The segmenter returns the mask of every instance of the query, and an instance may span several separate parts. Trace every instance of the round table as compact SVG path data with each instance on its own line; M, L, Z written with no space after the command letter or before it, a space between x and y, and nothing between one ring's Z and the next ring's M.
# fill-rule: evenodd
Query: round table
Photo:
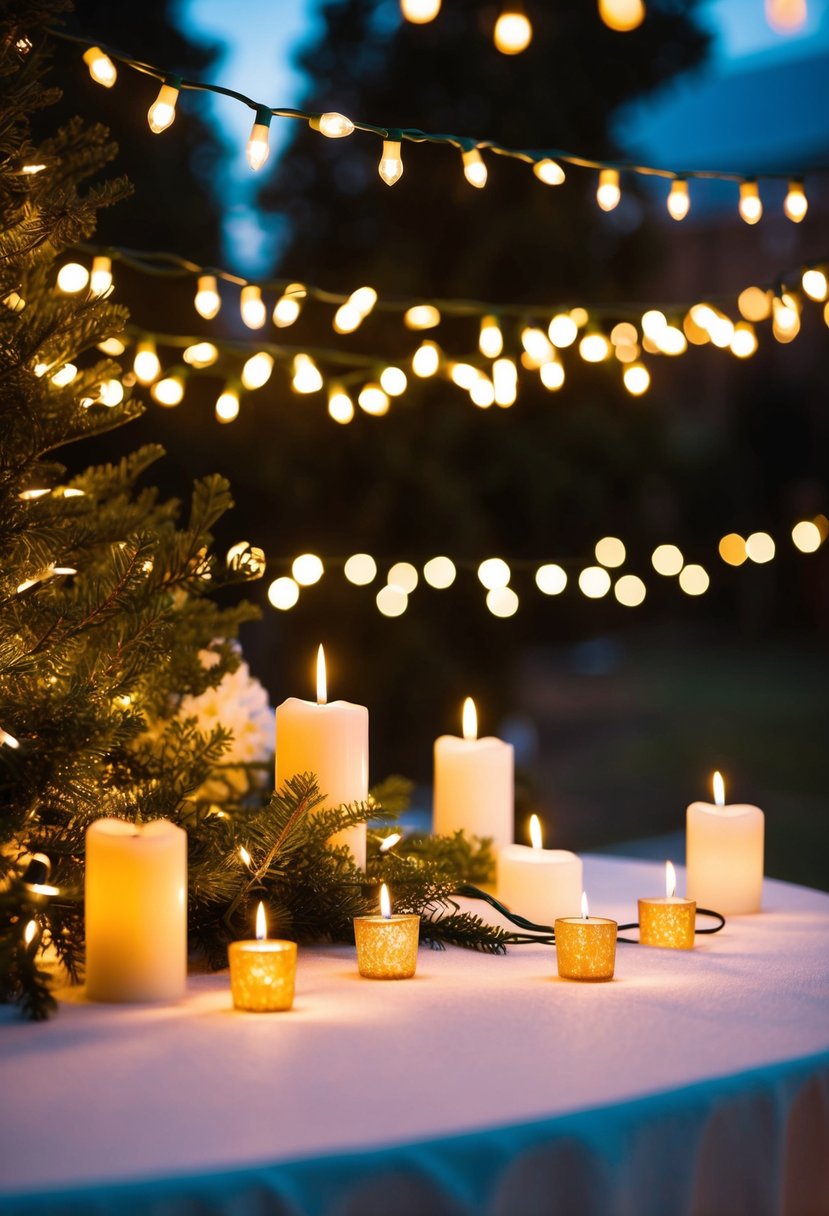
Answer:
M592 1216L721 1216L818 1216L829 1207L829 895L767 879L762 914L731 919L721 934L701 938L692 952L619 944L613 983L583 984L558 980L552 946L520 946L501 958L458 950L420 951L417 978L395 983L359 979L353 947L301 949L295 1008L283 1014L249 1014L232 1011L227 972L190 977L185 1001L166 1007L93 1005L76 989L62 991L59 1015L47 1024L26 1024L4 1010L0 1038L4 1114L0 1148L0 1213L246 1216L463 1216ZM588 856L584 878L594 915L635 921L637 896L660 894L664 868L655 863Z

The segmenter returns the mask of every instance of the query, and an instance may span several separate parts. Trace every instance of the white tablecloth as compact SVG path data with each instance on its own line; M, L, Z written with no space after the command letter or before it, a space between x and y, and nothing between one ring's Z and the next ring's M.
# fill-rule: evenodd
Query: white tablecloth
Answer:
M421 950L415 980L387 983L359 979L352 947L301 949L295 1009L287 1014L244 1014L232 1011L227 973L191 977L185 1002L166 1008L85 1004L81 991L68 990L54 1021L34 1026L5 1017L0 1032L3 1125L0 1140L0 1213L192 1213L437 1216L484 1212L505 1216L561 1214L816 1216L829 1210L829 895L767 880L762 915L731 919L724 930L687 953L619 944L615 982L593 985L559 981L552 947L516 946L505 957ZM635 921L637 896L658 894L664 881L661 864L587 857L585 879L593 914Z

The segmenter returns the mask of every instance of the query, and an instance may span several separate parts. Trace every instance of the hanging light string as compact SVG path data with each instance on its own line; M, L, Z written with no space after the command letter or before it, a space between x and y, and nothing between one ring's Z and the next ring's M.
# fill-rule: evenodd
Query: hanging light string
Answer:
M487 168L482 151L529 164L539 181L555 187L566 179L562 164L598 172L597 203L606 212L617 207L621 197L620 175L627 174L662 178L672 183L667 202L669 213L674 219L683 219L689 210L688 181L693 180L717 180L739 185L739 211L746 223L755 224L763 214L758 181L788 181L789 187L783 209L792 222L801 222L809 208L803 185L806 174L829 171L829 167L820 166L754 174L708 169L676 169L639 164L621 159L596 159L559 149L515 149L492 140L423 131L417 128L397 128L356 121L336 112L318 113L290 108L270 107L238 91L214 83L196 81L168 72L112 48L60 30L49 31L54 37L84 48L84 58L93 80L107 88L116 83L116 63L161 82L159 94L147 113L150 129L160 135L175 119L177 99L182 91L206 92L234 99L254 112L254 122L246 149L251 169L261 169L268 157L268 135L272 117L300 120L329 138L342 138L359 131L382 139L382 152L377 171L389 186L399 180L404 170L401 148L404 142L448 145L461 153L462 172L472 187L483 188L487 180Z

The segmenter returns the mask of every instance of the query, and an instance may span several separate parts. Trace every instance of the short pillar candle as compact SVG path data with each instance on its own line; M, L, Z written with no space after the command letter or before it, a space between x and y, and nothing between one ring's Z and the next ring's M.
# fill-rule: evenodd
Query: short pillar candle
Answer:
M136 823L114 818L102 818L93 822L86 831L85 910L86 938L86 994L89 1000L104 1002L173 1002L185 995L187 967L187 833L166 819Z
M390 898L387 887L383 883L380 896L381 914L355 917L353 921L359 974L365 978L382 979L401 979L414 977L416 971L419 935L420 916L416 914L392 915Z
M604 918L590 917L586 895L582 893L582 917L557 918L554 927L558 973L561 978L592 982L612 980L614 974L617 933L617 922Z
M726 916L760 912L761 907L764 860L764 813L753 805L726 805L724 783L720 773L714 772L713 779L715 805L695 801L687 808L686 877L687 894L703 907L714 910Z
M576 914L579 910L583 881L583 869L581 859L573 853L565 850L544 849L540 823L537 815L532 815L530 822L531 847L515 844L504 847L498 852L497 888L499 900L513 911L538 924L551 925L556 918Z
M297 952L296 942L267 938L267 928L264 904L260 902L257 909L256 939L229 943L228 953L233 1004L236 1009L254 1012L282 1011L291 1009L294 998Z
M696 902L676 896L676 873L673 865L669 860L666 864L666 896L662 898L647 898L638 900L639 920L639 941L644 945L677 949L692 949L695 943Z

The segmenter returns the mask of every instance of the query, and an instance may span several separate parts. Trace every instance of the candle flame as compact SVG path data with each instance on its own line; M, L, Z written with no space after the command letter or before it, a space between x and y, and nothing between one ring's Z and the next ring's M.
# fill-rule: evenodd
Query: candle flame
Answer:
M381 854L385 854L395 847L395 846L402 838L402 833L394 832L384 839L380 845L379 850Z
M725 790L723 777L719 771L714 771L712 779L713 794L716 806L721 807L725 805Z
M265 940L267 936L267 921L264 903L260 901L257 908L256 919L256 940L261 941Z
M248 850L243 846L239 846L239 854L243 863L246 867L250 868L252 860Z
M26 946L30 945L34 939L37 931L37 922L32 918L27 924L24 930L24 942Z
M586 920L589 919L589 907L586 893L583 890L581 900L581 910L582 918Z
M381 915L386 919L391 919L391 904L389 892L386 884L384 882L381 887L380 896L380 907Z
M471 697L467 697L463 703L462 721L463 739L473 741L477 739L477 713L474 701Z
M669 900L674 897L676 890L676 875L675 868L670 860L666 862L666 896Z
M533 814L530 819L529 832L533 850L538 850L542 849L542 831L539 819L537 814Z
M324 651L322 644L319 645L317 656L316 678L317 690L317 703L324 706L327 702L327 690L326 667Z

